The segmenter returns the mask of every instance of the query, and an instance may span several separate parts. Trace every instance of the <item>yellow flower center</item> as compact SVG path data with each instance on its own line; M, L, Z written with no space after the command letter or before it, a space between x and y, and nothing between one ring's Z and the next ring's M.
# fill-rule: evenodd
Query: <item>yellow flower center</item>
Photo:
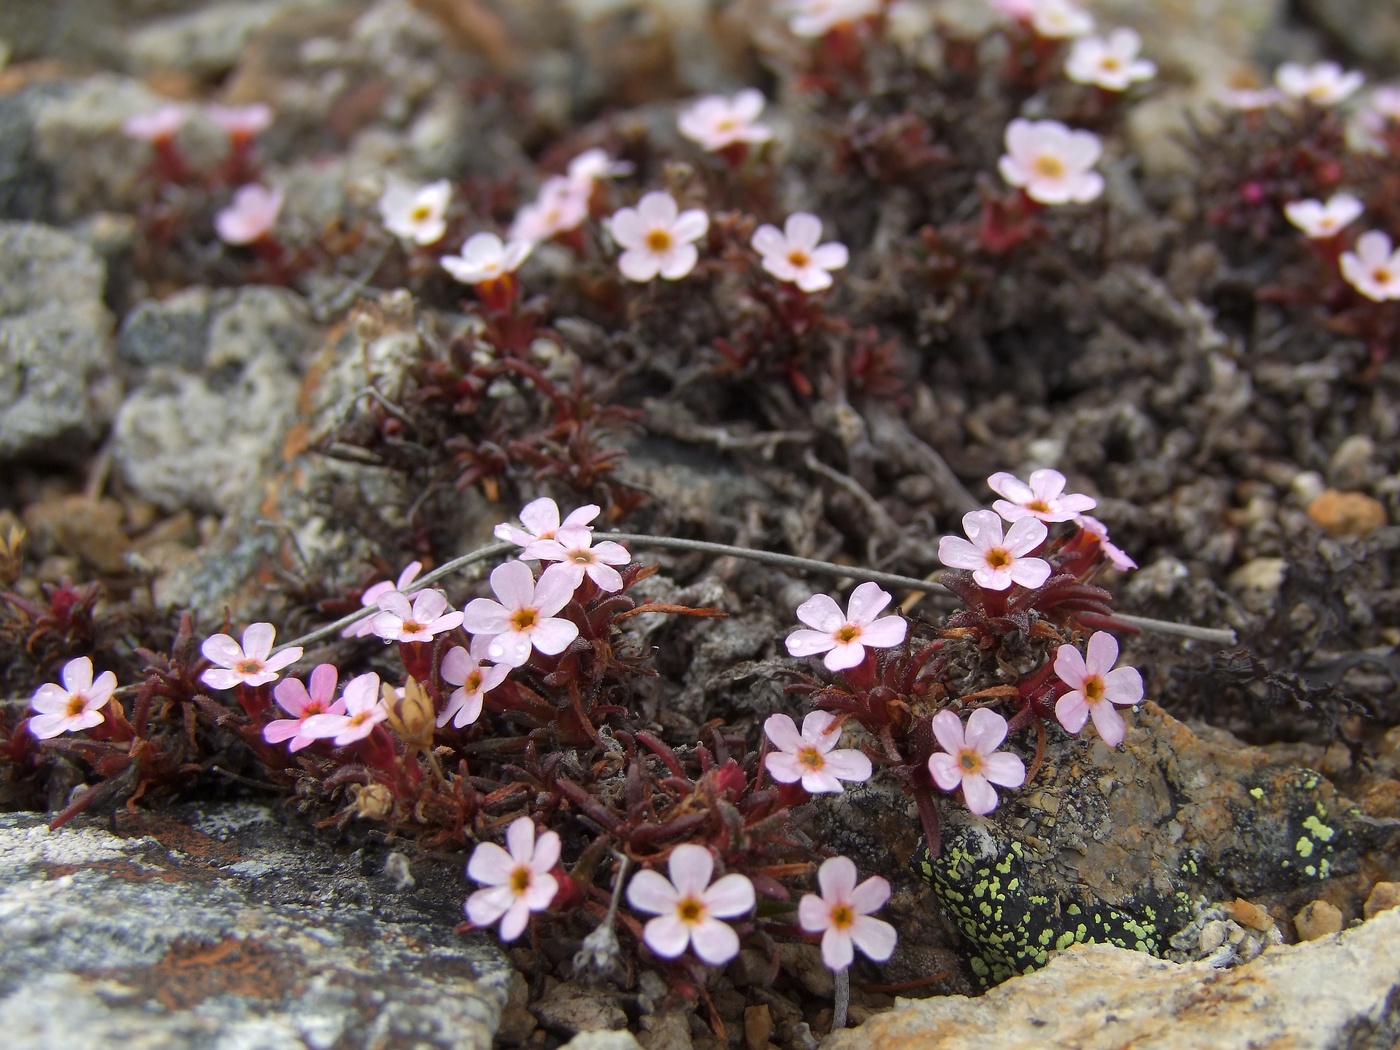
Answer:
M1121 69L1122 62L1115 56L1105 56L1101 61L1101 67L1104 71L1111 72L1115 72Z
M977 751L970 749L964 749L958 753L957 761L964 774L975 774L981 771L983 764L982 756Z
M480 670L473 670L466 678L464 685L464 689L469 693L476 692L481 686L483 677Z
M1379 267L1372 271L1372 279L1379 284L1387 284L1391 282L1393 278L1391 271L1387 268Z
M810 255L806 251L799 249L791 249L788 254L788 260L790 264L796 268L803 268L809 265L811 261Z
M682 921L689 925L699 924L705 917L708 912L703 901L698 898L692 896L682 899L677 906L677 914Z
M797 753L797 757L800 763L815 771L823 768L825 763L824 756L815 748L810 746L800 749Z
M837 641L843 643L849 643L861 636L861 628L855 624L847 623L840 628L833 634L833 638Z
M1033 167L1037 175L1049 179L1063 177L1066 171L1065 165L1061 159L1052 155L1042 154L1035 159Z
M522 865L515 868L512 872L510 878L510 888L518 895L523 895L532 885L532 871L527 867Z
M661 229L652 229L646 236L646 247L654 253L659 254L666 252L672 247L673 239L669 231Z
M403 631L406 633L416 633L425 629L425 625L411 619L403 620Z
M523 608L515 611L510 617L509 621L514 631L526 631L535 627L539 620L538 611L533 608Z
M1050 513L1050 508L1046 500L1034 499L1025 504L1026 508L1039 513Z
M830 920L831 926L837 929L845 929L853 925L856 917L854 911L849 905L842 903L833 907L830 912Z
M1105 687L1102 679L1096 675L1085 680L1082 686L1082 692L1086 700L1091 703L1103 700L1105 693Z
M238 673L248 675L258 674L263 668L262 661L249 658L237 663L234 668Z
M585 565L589 565L594 563L596 559L591 550L577 550L569 552L569 559L576 564Z
M993 548L986 553L986 562L988 566L994 569L1002 569L1011 565L1014 559L1010 553L1004 548Z
M81 694L76 694L69 698L66 709L66 716L73 717L82 714L85 709L86 698Z
M414 222L424 222L431 218L432 210L427 204L419 204L410 211L410 219Z

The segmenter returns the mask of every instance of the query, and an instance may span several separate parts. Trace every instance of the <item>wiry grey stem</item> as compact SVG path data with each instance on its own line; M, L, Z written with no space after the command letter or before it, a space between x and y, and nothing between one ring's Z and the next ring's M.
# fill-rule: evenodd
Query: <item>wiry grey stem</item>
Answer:
M849 969L843 968L834 972L835 989L833 1016L831 1027L832 1032L840 1031L846 1027L850 996Z

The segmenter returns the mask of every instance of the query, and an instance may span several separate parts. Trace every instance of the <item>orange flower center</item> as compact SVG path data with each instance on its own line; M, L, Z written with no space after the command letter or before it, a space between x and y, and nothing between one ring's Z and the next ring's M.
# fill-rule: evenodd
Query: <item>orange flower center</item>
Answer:
M834 639L842 643L848 643L860 637L861 633L861 628L855 624L847 623L837 630L833 635Z
M1387 284L1392 281L1393 275L1389 269L1382 267L1378 267L1372 271L1372 279L1379 284Z
M800 763L813 770L820 770L825 764L824 756L815 747L806 747L798 750L797 757Z
M986 561L988 566L994 569L1002 569L1011 565L1014 559L1009 552L1004 548L993 548L986 553Z
M262 661L249 658L239 662L235 665L235 669L239 674L252 675L261 672L263 668Z
M799 249L791 249L788 254L788 260L790 264L796 268L803 268L809 265L811 261L810 255L806 251Z
M975 774L981 771L983 764L982 756L977 751L970 749L962 749L957 758L958 764L965 774Z
M697 924L705 918L707 909L703 901L695 897L691 896L681 900L677 906L677 914L682 921L687 924Z
M481 687L483 676L479 670L474 670L466 678L464 685L465 690L469 693L475 692Z
M1026 508L1039 513L1050 513L1050 508L1046 500L1034 499L1025 504Z
M403 620L403 631L406 633L416 633L424 630L426 625L420 623L411 619Z
M1086 700L1091 703L1103 700L1105 693L1105 687L1102 679L1096 675L1085 680L1082 686L1082 692Z
M66 709L66 716L73 717L82 714L85 709L86 698L81 694L74 694L69 700Z
M1066 170L1064 163L1056 156L1042 154L1035 159L1033 166L1036 173L1045 178L1059 178L1064 176Z
M510 886L515 893L522 894L529 889L532 883L532 871L527 867L522 865L515 868L512 872L510 878Z
M853 910L849 905L842 903L833 907L830 912L830 922L832 927L839 929L844 929L853 925L856 916Z
M526 631L535 627L539 620L538 611L533 608L523 608L515 611L510 617L509 621L513 629L517 631Z
M671 249L673 242L672 236L669 231L661 229L653 229L646 235L646 247L654 253L661 254Z

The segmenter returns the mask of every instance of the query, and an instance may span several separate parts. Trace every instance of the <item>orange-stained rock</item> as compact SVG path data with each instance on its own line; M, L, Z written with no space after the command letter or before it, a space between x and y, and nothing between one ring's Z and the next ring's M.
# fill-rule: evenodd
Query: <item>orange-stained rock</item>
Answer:
M1387 523L1387 516L1384 506L1371 496L1357 492L1343 492L1333 489L1326 489L1308 505L1307 513L1312 520L1332 535L1341 536L1362 537Z

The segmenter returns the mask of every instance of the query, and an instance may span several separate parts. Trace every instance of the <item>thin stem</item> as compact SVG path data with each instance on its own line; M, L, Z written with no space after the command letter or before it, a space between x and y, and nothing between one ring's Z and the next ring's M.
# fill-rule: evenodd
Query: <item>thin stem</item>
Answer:
M835 990L833 1016L831 1027L832 1032L840 1031L846 1027L850 996L849 968L843 968L834 972Z
M1130 615L1114 611L1110 616L1111 619L1147 632L1180 637L1192 640L1219 644L1225 646L1232 646L1238 644L1238 638L1234 630L1226 628L1210 628Z

